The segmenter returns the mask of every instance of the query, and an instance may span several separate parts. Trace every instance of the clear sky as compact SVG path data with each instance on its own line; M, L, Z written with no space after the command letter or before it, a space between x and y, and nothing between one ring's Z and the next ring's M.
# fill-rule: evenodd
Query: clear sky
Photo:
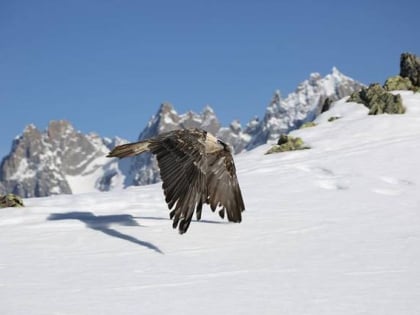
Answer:
M243 125L256 114L261 117L276 88L286 96L314 71L326 75L335 66L343 73L364 83L383 82L387 76L398 74L400 53L408 51L420 55L419 24L420 0L380 1L342 1L218 0L210 1L188 0L131 0L26 0L0 0L0 158L9 152L12 140L30 122L43 131L50 120L67 119L81 132L95 131L102 136L118 136L131 140L135 139L162 102L169 101L180 114L190 109L199 112L207 104L213 107L222 123L226 125L234 119L239 119Z

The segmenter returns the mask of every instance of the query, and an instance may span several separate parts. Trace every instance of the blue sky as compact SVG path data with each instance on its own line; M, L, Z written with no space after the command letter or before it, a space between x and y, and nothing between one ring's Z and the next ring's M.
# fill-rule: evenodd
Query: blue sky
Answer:
M269 0L241 1L155 0L151 1L109 0L38 1L0 0L0 157L9 153L12 139L30 122L43 131L50 120L67 119L81 132L96 132L103 136L119 136L133 141L162 102L171 102L179 113L191 110L199 112L207 104L213 107L222 123L226 125L235 118L244 124L256 114L261 117L276 88L286 96L313 72L328 74L334 65L343 73L364 83L383 82L387 76L398 74L400 53L408 51L420 55L420 42L418 38L418 17L420 6L419 1L287 1Z

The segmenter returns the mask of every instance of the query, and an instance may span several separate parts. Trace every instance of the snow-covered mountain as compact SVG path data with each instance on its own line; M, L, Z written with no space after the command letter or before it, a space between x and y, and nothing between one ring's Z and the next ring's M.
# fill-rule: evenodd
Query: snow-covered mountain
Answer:
M305 122L313 121L321 112L326 100L333 101L337 100L349 95L355 91L360 90L364 85L342 74L338 69L334 67L331 73L323 77L318 73L312 73L309 79L302 82L294 92L290 94L283 100L279 91L276 92L267 108L263 119L258 123L254 123L254 128L252 132L250 141L245 148L251 149L259 145L267 143L269 141L277 140L282 133L287 133L292 130L297 129Z
M3 159L0 168L0 178L4 191L15 193L26 197L43 196L54 194L68 194L74 192L72 179L81 176L85 177L107 168L103 157L114 145L125 141L117 138L113 140L104 139L93 133L85 135L78 131L68 122L63 121L51 121L46 131L40 131L33 125L28 125L20 136L14 140L10 154Z
M399 92L407 109L406 114L371 116L363 105L338 101L316 119L317 126L293 131L291 135L301 137L312 149L264 155L270 145L263 145L234 157L246 208L241 224L228 224L205 205L201 222L192 222L188 233L181 236L172 227L160 184L103 192L24 199L25 208L9 208L0 210L0 314L184 314L307 314L314 315L395 314L420 315L420 228L420 169L417 164L420 153L420 93ZM330 123L330 117L341 117Z
M25 197L44 196L54 194L88 192L97 190L102 191L109 191L117 188L155 183L160 180L156 159L148 153L119 161L105 158L106 153L115 145L125 141L118 138L111 140L92 134L84 135L77 131L69 122L52 121L45 132L41 132L33 125L28 126L21 135L14 140L11 153L3 159L0 169L0 193L15 193ZM168 103L162 104L155 115L151 118L147 125L139 135L138 140L149 138L163 132L181 128L197 127L202 128L216 135L232 146L235 153L252 149L260 145L277 139L281 133L287 133L299 127L302 123L312 120L319 114L326 99L335 100L348 95L359 89L362 85L333 68L332 73L322 77L318 73L311 74L310 78L301 83L295 92L282 99L278 90L266 109L263 119L254 118L243 128L238 121L234 121L227 127L222 127L212 107L206 106L201 113L190 112L178 114L172 105Z

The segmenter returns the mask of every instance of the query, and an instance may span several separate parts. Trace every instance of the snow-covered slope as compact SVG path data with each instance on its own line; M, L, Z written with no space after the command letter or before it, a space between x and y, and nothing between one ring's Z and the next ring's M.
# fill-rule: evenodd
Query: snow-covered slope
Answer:
M236 156L236 166L246 205L242 224L228 224L205 207L202 222L193 222L188 233L182 236L172 229L160 184L104 192L25 199L26 208L0 209L0 314L313 314L328 315L347 314L420 315L420 199L419 195L420 171L418 164L420 153L420 95L402 91L407 113L403 115L368 116L366 108L359 104L340 101L317 119L318 126L292 132L303 139L312 149L264 156L268 144ZM330 116L342 117L332 122L327 121Z

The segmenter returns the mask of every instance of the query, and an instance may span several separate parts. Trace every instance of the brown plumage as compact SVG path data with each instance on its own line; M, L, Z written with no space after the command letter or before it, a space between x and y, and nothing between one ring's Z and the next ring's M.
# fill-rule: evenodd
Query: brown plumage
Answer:
M209 133L203 130L194 128L170 131L153 138L133 143L126 144L115 147L107 156L122 158L139 154L149 151L157 157L166 202L170 211L170 217L173 221L173 228L178 227L180 234L186 233L195 210L197 220L200 220L203 204L208 203L213 212L219 208L219 214L223 219L226 214L229 221L236 222L241 222L241 213L245 208L240 188L237 179L235 166L230 148L224 143Z

